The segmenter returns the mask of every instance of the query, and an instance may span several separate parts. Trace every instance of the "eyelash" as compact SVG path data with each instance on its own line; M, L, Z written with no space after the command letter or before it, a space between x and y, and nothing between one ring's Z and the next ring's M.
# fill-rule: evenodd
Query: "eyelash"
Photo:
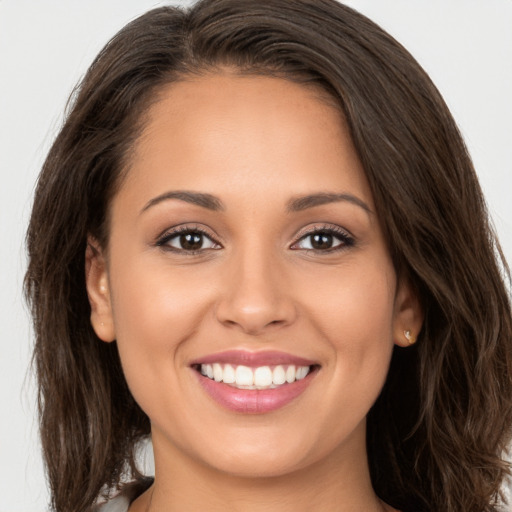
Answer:
M346 230L334 225L325 225L321 227L315 226L302 233L299 238L291 247L292 250L300 250L300 248L295 248L300 242L314 235L327 235L339 240L341 243L330 248L326 249L317 249L311 248L301 250L314 253L321 254L327 254L344 250L355 245L355 239Z
M209 232L199 227L193 226L180 226L166 232L157 240L156 245L162 249L188 255L194 255L199 254L207 250L215 250L222 247ZM170 241L186 234L197 234L208 239L218 247L205 249L203 248L195 250L193 249L188 250L186 249L173 247L168 245Z
M166 232L157 239L156 246L163 248L162 249L182 254L193 256L211 250L216 250L222 247L209 232L197 226L180 226ZM331 253L344 250L355 245L355 240L346 230L334 225L325 225L321 227L316 226L301 234L297 241L292 244L290 250L301 250L321 254ZM188 249L172 247L169 242L185 234L196 234L206 238L217 247L194 249ZM303 249L296 247L300 242L314 235L321 235L331 236L341 242L332 248L323 249L307 248Z

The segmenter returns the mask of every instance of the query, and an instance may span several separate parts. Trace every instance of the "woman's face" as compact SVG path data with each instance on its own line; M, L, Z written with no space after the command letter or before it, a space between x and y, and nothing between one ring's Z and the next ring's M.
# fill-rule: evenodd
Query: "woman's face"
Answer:
M406 344L403 330L419 328L416 301L405 284L398 284L364 173L341 114L318 91L278 78L236 76L227 72L183 81L168 86L151 108L145 129L135 146L127 176L111 205L111 231L108 256L88 251L88 285L94 329L104 341L117 340L122 364L132 394L151 420L157 465L166 458L193 461L226 473L250 476L282 475L328 459L347 464L365 459L365 417L384 384L394 343Z

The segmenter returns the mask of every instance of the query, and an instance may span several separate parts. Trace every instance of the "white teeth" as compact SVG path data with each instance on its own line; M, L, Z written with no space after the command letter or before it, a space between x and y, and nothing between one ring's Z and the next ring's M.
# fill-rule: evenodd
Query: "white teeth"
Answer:
M235 381L238 386L252 386L254 383L254 375L252 370L248 367L240 365L236 367L235 374Z
M283 366L279 365L274 370L272 374L272 380L273 384L277 385L281 385L285 383L286 381L286 374L284 369Z
M289 383L304 379L310 371L310 366L303 366L297 367L293 365L284 366L280 365L274 367L266 366L251 368L243 365L235 366L228 364L212 363L214 364L202 364L199 371L210 379L244 389L271 389Z
M221 365L217 363L214 363L213 366L213 376L215 381L219 382L223 380L223 370Z
M273 377L272 372L268 366L262 366L264 367L259 367L255 369L254 374L254 382L255 386L262 387L267 387L271 385L273 381Z
M224 366L223 379L222 379L224 383L230 384L235 383L235 372L234 368L230 365L229 364Z
M306 377L306 376L309 372L309 367L299 367L296 373L296 380L300 380Z

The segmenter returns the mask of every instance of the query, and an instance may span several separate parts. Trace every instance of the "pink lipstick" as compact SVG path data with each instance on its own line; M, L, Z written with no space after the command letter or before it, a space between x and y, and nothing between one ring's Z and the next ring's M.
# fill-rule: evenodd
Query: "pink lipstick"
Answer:
M318 364L313 361L281 352L272 351L258 352L252 352L240 350L234 350L210 355L193 361L191 365L195 370L200 384L209 396L223 407L236 412L257 414L269 412L279 409L298 397L307 389L319 368Z

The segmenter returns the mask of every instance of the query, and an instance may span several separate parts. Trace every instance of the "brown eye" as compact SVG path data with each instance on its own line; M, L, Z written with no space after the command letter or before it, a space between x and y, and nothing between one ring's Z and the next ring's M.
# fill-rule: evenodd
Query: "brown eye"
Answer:
M322 252L328 252L343 249L354 245L354 240L348 233L332 229L321 229L310 233L301 237L291 248L295 250L301 249Z
M211 249L217 249L221 247L204 233L196 230L182 230L180 231L167 233L157 244L158 246L180 252L189 252L191 253Z
M198 250L202 248L203 242L203 235L199 233L186 233L188 234L183 234L179 236L179 243L182 249L187 250Z
M331 234L327 233L317 233L313 235L310 235L311 241L311 247L316 250L322 250L329 249L333 247L333 238L334 238Z

